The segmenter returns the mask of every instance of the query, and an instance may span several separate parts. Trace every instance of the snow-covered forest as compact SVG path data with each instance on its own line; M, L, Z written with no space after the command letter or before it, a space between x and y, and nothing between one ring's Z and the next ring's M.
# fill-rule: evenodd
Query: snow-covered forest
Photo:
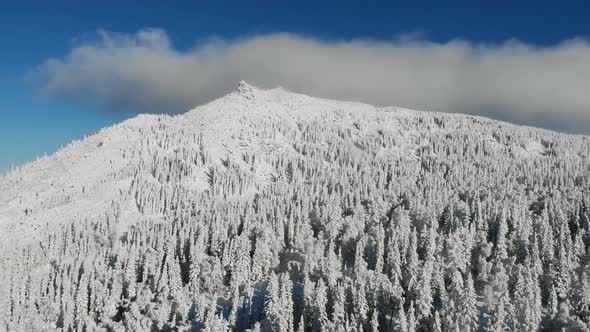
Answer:
M260 90L242 83L236 92L179 116L142 115L70 144L55 154L16 169L0 178L0 331L483 331L590 330L590 138L503 123L472 116L422 112L319 99L280 90Z

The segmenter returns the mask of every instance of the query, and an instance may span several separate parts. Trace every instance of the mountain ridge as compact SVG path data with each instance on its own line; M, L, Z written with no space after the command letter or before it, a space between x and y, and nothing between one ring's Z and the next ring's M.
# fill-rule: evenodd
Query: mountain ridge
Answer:
M58 179L36 179L36 183L60 181L62 191L74 195L74 191L69 191L66 184L74 177L76 189L92 185L94 181L104 181L106 176L89 165L104 162L103 168L110 168L112 172L124 172L126 164L119 155L124 144L139 144L141 137L141 129L163 123L178 130L199 129L212 156L221 159L226 157L227 151L239 153L246 146L253 147L255 143L238 140L231 135L237 135L249 121L248 117L254 117L258 120L270 117L276 117L294 129L298 120L315 121L323 117L322 121L340 121L352 127L363 117L376 119L379 113L390 121L379 126L391 131L396 127L393 119L426 117L431 118L468 119L485 123L491 126L506 127L514 129L521 128L551 136L569 137L571 135L556 133L538 128L518 126L478 116L417 111L396 107L386 107L380 108L364 103L341 101L311 97L303 94L296 94L280 88L264 90L251 85L244 81L240 81L236 90L225 96L190 110L184 114L174 116L142 114L123 122L100 130L95 134L73 142L53 155L32 162L23 166L16 172L6 174L0 178L0 187L6 191L10 183L9 178L36 171L41 172L52 167L57 173ZM29 220L39 228L44 221L36 222L35 215L37 210L22 204L7 213L6 206L6 199L3 194L0 198L0 203L4 201L0 208L0 226L19 228L15 223L10 224L6 219L16 217L19 224ZM289 143L283 141L280 146L274 142L266 142L267 153L279 148L283 150ZM536 152L540 151L539 142L533 142L535 146L531 151ZM370 130L377 131L377 125L369 121ZM347 112L347 115L338 118L334 114ZM92 162L84 162L94 156L99 159ZM264 177L270 170L261 171L260 177ZM35 185L31 185L25 189L35 190ZM42 207L41 212L46 215L47 210ZM52 188L40 186L46 191ZM529 152L525 146L524 154ZM116 185L115 189L123 190ZM436 130L435 126L428 130Z
M141 115L102 130L0 178L0 331L116 331L175 330L236 331L351 330L361 331L456 330L554 330L565 327L584 331L590 324L590 276L588 267L590 251L590 145L587 137L567 135L465 115L424 112L315 98L278 89L262 90L241 82L235 92L180 115Z

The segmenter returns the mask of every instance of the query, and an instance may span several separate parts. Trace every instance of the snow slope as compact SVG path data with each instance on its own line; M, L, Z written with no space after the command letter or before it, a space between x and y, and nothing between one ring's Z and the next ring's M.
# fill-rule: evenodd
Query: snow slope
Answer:
M132 207L132 198L127 195L133 170L141 161L139 154L131 157L123 155L148 142L142 132L161 125L174 132L183 132L186 137L201 135L211 159L218 162L227 157L241 163L242 154L261 155L294 153L291 143L284 137L262 138L257 136L252 124L278 122L291 128L297 128L297 123L314 121L351 127L362 119L372 119L364 130L382 129L395 132L400 118L417 116L422 113L397 108L380 109L364 104L320 99L292 93L279 88L271 90L261 90L241 81L236 91L222 98L178 116L141 115L117 125L104 129L93 135L73 142L53 155L36 160L0 178L0 243L12 247L11 240L16 240L21 244L59 223L66 223L88 216L99 215L108 208L112 199ZM411 142L411 133L399 133L399 150L382 152L412 155L415 144ZM262 164L256 170L256 181L262 184L273 174L272 166ZM204 188L206 167L196 171L190 180L195 188ZM132 209L124 209L131 220L136 217ZM179 147L173 143L165 148L170 152Z
M544 255L543 304L547 298L557 260L567 256L578 266L570 271L584 271L585 254L584 242L590 243L586 210L590 189L590 139L466 115L416 111L393 107L380 108L365 104L316 98L280 89L262 90L241 81L235 92L179 116L141 115L72 143L52 155L38 159L0 177L0 329L28 330L44 321L41 330L74 329L99 330L185 328L224 322L215 315L202 317L209 307L229 309L238 298L263 298L268 273L280 279L281 285L312 283L312 293L327 287L336 293L341 285L368 306L376 306L378 299L357 292L360 284L368 286L363 292L394 292L405 287L406 298L396 293L395 304L373 310L373 322L358 313L346 316L352 325L389 324L414 305L415 278L429 266L442 273L442 288L460 285L455 270L461 270L467 283L476 279L477 307L482 313L482 327L490 322L498 297L488 291L488 285L499 286L481 272L505 264L512 283L524 275L519 268L529 268L527 258L541 260L533 248L554 245L553 239L567 243ZM383 245L399 241L402 259L395 262ZM272 327L274 323L253 314L248 327L259 321ZM576 321L565 316L559 326L578 326ZM443 326L465 329L443 317ZM433 328L434 320L423 319L423 329ZM234 328L242 330L246 321L233 320ZM86 307L87 290L91 296L94 307ZM333 330L343 329L343 322L333 322ZM199 318L187 313L193 304ZM318 325L316 314L306 318ZM511 244L503 246L497 243L505 238ZM395 269L402 269L403 276L394 276ZM137 271L150 277L133 277ZM301 306L294 319L299 323ZM429 311L428 304L416 310ZM563 220L571 221L568 229Z
M73 142L53 155L36 160L0 178L0 243L10 247L12 239L22 243L58 223L69 222L88 216L100 215L115 200L126 206L133 206L131 197L127 195L134 169L141 163L140 154L129 156L138 146L150 144L143 132L158 126L165 126L166 130L183 133L184 137L202 136L203 144L213 161L221 162L226 157L240 163L244 154L258 155L289 154L295 153L288 138L278 135L271 138L258 136L255 124L276 123L294 129L301 123L317 122L324 126L338 126L344 128L354 128L353 137L382 130L391 133L396 140L394 149L379 151L379 155L415 159L422 144L419 140L420 132L451 131L457 128L446 129L430 125L408 128L406 123L422 118L438 118L450 121L481 123L487 127L510 128L514 126L480 117L421 112L394 107L378 108L367 104L321 99L286 91L281 88L262 90L242 81L235 92L178 116L141 115L117 125L106 128L89 137ZM490 137L488 144L492 149L511 149L514 156L520 158L533 158L544 154L539 135L554 136L558 134L540 130L521 127L531 134L532 138L518 146L507 142L501 143ZM205 187L207 166L193 172L190 185L201 189ZM256 170L256 180L261 186L275 171L263 162ZM135 210L123 208L129 219L137 218ZM169 153L181 147L176 141L165 149ZM477 132L468 132L472 139L486 139ZM363 121L363 128L356 128Z

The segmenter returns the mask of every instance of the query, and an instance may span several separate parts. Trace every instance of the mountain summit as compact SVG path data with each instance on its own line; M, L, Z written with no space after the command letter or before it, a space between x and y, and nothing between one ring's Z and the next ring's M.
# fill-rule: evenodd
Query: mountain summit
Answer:
M253 99L255 95L254 96L254 92L256 88L250 85L246 82L242 80L242 81L239 82L237 90L238 94L242 96L247 99Z
M475 330L487 326L525 330L539 326L580 328L588 317L588 293L571 285L590 285L587 262L590 155L590 140L584 136L573 136L466 115L433 113L316 98L279 89L263 90L241 81L235 92L179 116L141 115L72 143L56 153L20 167L0 178L0 329L15 330L246 330L388 330L411 329ZM551 311L557 304L569 306L567 315ZM510 319L499 310L514 311ZM537 302L537 311L526 306Z

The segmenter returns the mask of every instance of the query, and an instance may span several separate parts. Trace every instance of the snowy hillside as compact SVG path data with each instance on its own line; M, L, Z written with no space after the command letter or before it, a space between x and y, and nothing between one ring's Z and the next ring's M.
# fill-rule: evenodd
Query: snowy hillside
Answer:
M504 123L473 116L414 111L398 108L377 108L366 104L319 99L279 89L262 90L241 82L235 92L178 116L142 115L106 129L0 177L0 331L238 330L253 329L284 331L348 330L387 331L429 330L476 331L482 330L590 329L590 237L587 206L590 202L590 139Z

